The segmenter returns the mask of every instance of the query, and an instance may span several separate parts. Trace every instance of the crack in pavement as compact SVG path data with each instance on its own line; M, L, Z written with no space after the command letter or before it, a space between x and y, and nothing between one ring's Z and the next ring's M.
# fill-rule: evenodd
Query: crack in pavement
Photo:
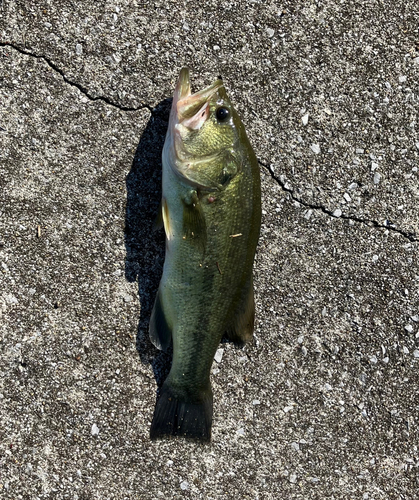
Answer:
M17 46L9 42L0 42L0 47L9 47L15 50L21 54L36 58L42 60L52 69L59 74L60 74L64 81L71 86L76 88L91 101L101 101L122 111L129 112L135 112L144 109L148 109L153 114L153 108L147 104L143 104L137 107L124 106L117 103L105 96L92 96L87 89L80 84L71 80L65 76L65 73L53 62L47 57L43 55L39 55Z
M56 72L61 75L65 83L76 88L91 101L101 101L122 111L129 112L134 112L143 109L148 109L152 115L156 110L147 104L143 104L137 107L124 106L117 103L105 96L92 96L87 89L80 84L71 80L65 76L65 73L53 62L47 57L43 55L39 55L17 46L12 43L0 41L0 47L9 47L22 54L42 60L52 69ZM390 230L401 235L412 242L419 241L415 233L404 231L395 227L391 224L381 224L374 220L368 220L353 216L349 216L341 214L339 218L346 220L350 220L372 227ZM337 218L332 212L321 205L306 202L294 195L293 189L286 187L285 183L278 178L274 173L271 167L258 160L258 163L266 169L267 169L273 179L279 184L283 191L288 192L291 196L293 200L310 209L323 211L323 213L332 217Z
M318 204L309 203L295 196L292 188L287 187L285 183L278 178L273 171L271 165L266 165L258 159L258 163L268 171L273 179L278 183L282 190L290 194L293 200L310 209L319 210L325 214L335 218L340 218L345 220L349 220L366 225L369 227L384 229L398 233L411 242L415 242L418 241L416 234L417 233L404 231L395 227L391 224L385 225L373 220L369 220L354 216L350 216L342 214L338 217L335 216L333 211L329 210L323 206Z

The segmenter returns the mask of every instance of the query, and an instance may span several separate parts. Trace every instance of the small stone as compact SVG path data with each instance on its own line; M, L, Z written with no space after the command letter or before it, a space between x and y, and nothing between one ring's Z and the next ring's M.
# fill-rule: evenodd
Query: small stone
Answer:
M403 346L403 353L405 354L409 354L409 349L405 346Z
M300 449L300 447L298 443L296 442L292 442L291 445L292 449L296 450L294 451L299 451Z
M244 428L241 428L237 430L237 432L238 434L243 436L245 435L245 431Z
M220 363L222 359L224 351L224 349L220 348L216 351L214 358L217 363Z
M319 154L321 150L319 145L314 143L310 146L310 147L312 151L316 154Z
M405 325L404 329L409 333L412 333L413 331L413 326L410 324L406 324L408 325Z
M380 183L381 177L381 176L377 171L374 175L373 181L376 185Z
M291 406L287 406L283 408L284 413L288 413L289 411L293 410L293 407Z
M309 113L306 113L301 119L304 126L307 125L309 117Z
M214 45L213 48L214 51L219 51L220 50L220 46L216 45Z
M91 430L92 437L93 436L97 436L99 433L99 429L96 424L93 424Z
M325 391L329 392L330 391L332 390L332 386L330 384L326 383L324 386Z
M413 60L413 64L414 63L419 65L419 57L415 57Z
M419 150L419 142L415 142L417 143L415 145L418 150Z
M274 36L274 32L275 33L273 29L268 27L266 30L267 33L270 38Z
M389 357L385 357L384 359L383 357L383 363L388 364L389 360Z
M260 401L258 400L254 400L253 399L252 404L256 406L256 405L260 405Z
M360 148L357 148L356 150L356 154L364 154L364 149Z
M76 54L78 55L82 55L83 51L83 48L81 44L76 44Z
M344 196L344 198L347 202L351 202L352 200L349 194L348 193L344 193L343 198Z
M18 300L14 295L10 294L6 294L4 297L7 303L12 304L10 305L19 303L18 302Z
M374 262L378 261L379 257L378 255L373 255L372 260Z
M308 220L308 218L309 220L313 212L314 211L310 209L308 210L307 211L304 216L304 218Z
M359 187L357 183L356 182L352 182L354 183L351 183L348 187L349 190L353 190L358 188Z
M413 352L413 356L416 358L419 358L419 350L415 349Z
M122 296L122 297L125 303L133 302L132 301L133 299L132 298L129 294L125 294L123 295Z
M302 355L305 356L307 355L307 351L308 352L306 347L304 346L302 346L301 349Z
M399 82L402 83L406 82L407 78L406 76L402 75L400 76L399 77Z
M114 61L118 64L121 62L122 58L122 56L118 53L114 53L113 56L112 55Z
M183 490L189 490L190 485L189 485L188 481L185 480L180 483L180 488Z
M341 217L342 213L341 209L337 208L332 214L333 216L337 218Z
M289 479L290 483L294 483L292 484L296 483L297 477L295 473L291 473L289 476Z
M374 355L373 354L370 358L370 362L374 364L378 363L377 362L377 357Z
M417 315L413 315L415 316L411 316L410 319L415 322L419 322L419 316Z
M377 169L378 167L378 163L374 162L372 162L371 165L371 171L373 171Z

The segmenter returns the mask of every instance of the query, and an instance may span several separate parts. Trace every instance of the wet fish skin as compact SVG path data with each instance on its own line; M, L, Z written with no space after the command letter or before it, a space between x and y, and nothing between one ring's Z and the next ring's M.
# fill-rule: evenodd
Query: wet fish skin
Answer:
M236 343L242 344L253 337L254 307L252 269L260 229L261 213L259 166L243 126L226 93L222 80L218 79L206 89L191 95L188 69L183 68L174 95L167 134L163 151L162 214L166 236L166 254L163 272L150 322L150 338L157 347L165 350L173 340L173 360L170 372L161 389L155 410L150 433L152 439L165 435L177 435L209 442L211 433L213 399L209 375L215 352L224 333Z

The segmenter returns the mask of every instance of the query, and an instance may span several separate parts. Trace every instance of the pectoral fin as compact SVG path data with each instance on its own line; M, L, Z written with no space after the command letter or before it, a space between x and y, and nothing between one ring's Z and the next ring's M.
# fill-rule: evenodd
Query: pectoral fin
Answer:
M162 197L162 203L161 201L162 206L161 211L163 223L167 240L171 240L173 236L171 228L170 218L168 205L166 199Z
M207 240L206 223L201 204L197 197L193 197L192 201L186 200L183 201L183 238L190 241L193 244L198 246L203 252L205 249Z
M232 322L226 333L227 338L236 344L242 346L247 342L251 341L253 337L255 310L253 287L253 280L252 276L248 281L247 285L244 287L239 305L235 312L235 314L232 319Z
M169 326L163 310L160 293L160 290L159 290L156 297L150 320L149 329L149 334L151 342L159 349L165 351L169 346L171 341L172 333L171 329Z

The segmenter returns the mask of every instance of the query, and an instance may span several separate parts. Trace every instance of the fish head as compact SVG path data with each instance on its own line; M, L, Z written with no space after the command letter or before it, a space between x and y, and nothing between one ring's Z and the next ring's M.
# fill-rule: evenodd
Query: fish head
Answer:
M192 94L190 85L189 72L188 68L182 68L174 95L167 137L170 148L171 165L176 165L178 170L184 171L186 164L189 169L195 163L203 162L207 158L222 155L224 151L233 149L239 137L239 130L242 126L240 119L227 95L222 79L218 78L214 83L200 91Z

